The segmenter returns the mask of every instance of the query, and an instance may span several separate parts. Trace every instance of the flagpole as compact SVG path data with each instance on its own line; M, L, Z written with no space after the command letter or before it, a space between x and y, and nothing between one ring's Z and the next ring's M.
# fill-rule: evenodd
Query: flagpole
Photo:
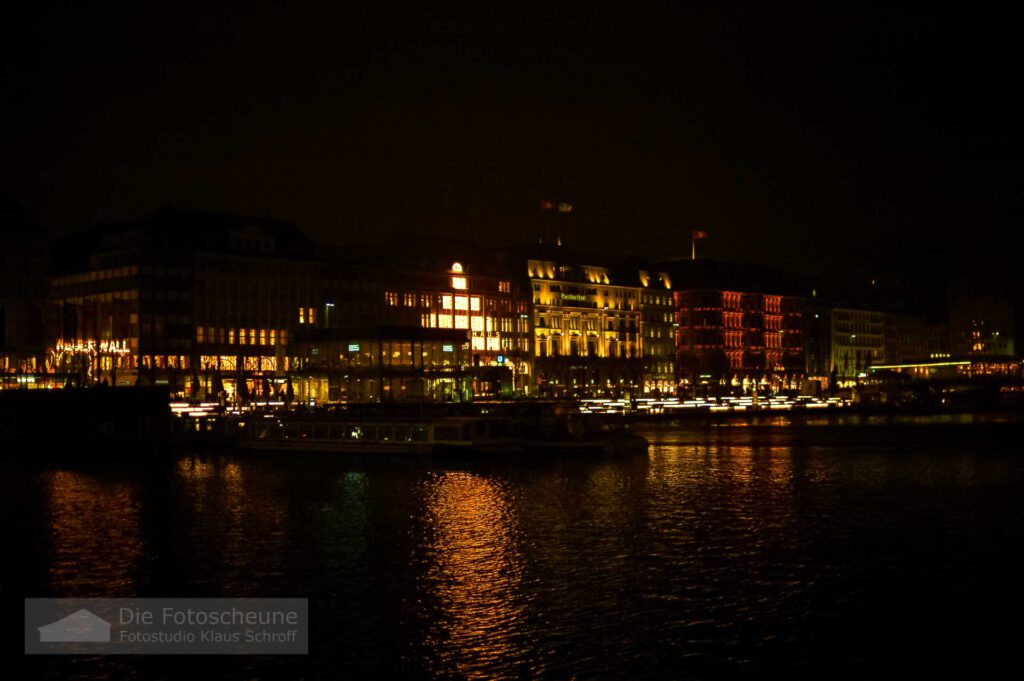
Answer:
M696 256L695 245L696 241L695 237L691 234L691 260L696 260Z

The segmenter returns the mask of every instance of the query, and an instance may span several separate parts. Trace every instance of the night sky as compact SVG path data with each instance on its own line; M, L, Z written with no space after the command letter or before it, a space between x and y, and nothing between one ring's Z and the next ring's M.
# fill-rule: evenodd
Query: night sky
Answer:
M277 8L237 5L39 3L4 18L2 49L2 191L33 211L52 237L101 222L141 217L164 205L292 219L315 238L342 244L405 231L471 237L501 245L535 239L547 228L537 207L542 198L575 204L558 228L571 245L597 250L662 256L687 254L691 229L708 230L707 256L766 262L809 273L866 267L1004 272L1019 259L1023 147L1018 18L990 12L819 7L789 10L676 9L628 16L629 4L607 14L531 10L514 4L505 14L449 16L370 13L340 2L330 11L288 2Z

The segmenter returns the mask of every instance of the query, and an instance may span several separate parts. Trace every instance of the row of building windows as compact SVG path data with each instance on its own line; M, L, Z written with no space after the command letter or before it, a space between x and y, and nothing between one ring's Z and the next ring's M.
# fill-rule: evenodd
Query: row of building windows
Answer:
M238 357L231 355L202 355L200 359L200 369L206 371L234 372L238 370L240 358L242 370L252 372L274 372L278 370L278 362L275 356L250 356Z
M203 327L196 327L195 335L197 343L214 343L248 345L265 345L269 346L286 345L288 341L288 332L284 329L267 329L243 328Z

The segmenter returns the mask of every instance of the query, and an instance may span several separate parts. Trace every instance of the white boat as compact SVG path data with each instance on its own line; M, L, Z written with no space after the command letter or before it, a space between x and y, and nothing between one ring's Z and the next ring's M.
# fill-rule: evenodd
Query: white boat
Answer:
M523 450L525 439L511 435L508 422L500 418L461 416L430 418L395 418L384 416L281 416L272 415L245 423L242 447L254 450L387 454L490 454Z

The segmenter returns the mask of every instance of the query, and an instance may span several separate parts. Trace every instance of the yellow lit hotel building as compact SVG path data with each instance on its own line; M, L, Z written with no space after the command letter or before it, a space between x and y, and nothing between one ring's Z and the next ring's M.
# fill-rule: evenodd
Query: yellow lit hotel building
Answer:
M534 352L541 394L552 396L574 396L636 392L642 383L641 344L641 287L614 283L609 267L572 263L565 259L528 259L527 267L533 302Z
M534 303L535 356L540 357L579 356L610 358L629 358L639 356L640 292L638 287L611 285L608 268L588 265L573 266L540 260L530 260L528 266Z

